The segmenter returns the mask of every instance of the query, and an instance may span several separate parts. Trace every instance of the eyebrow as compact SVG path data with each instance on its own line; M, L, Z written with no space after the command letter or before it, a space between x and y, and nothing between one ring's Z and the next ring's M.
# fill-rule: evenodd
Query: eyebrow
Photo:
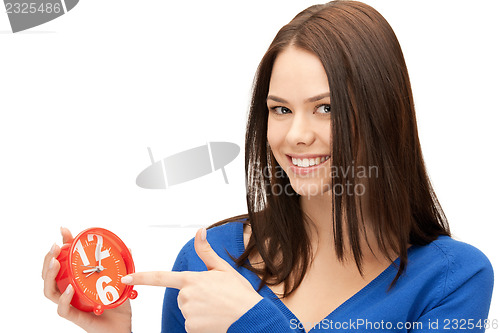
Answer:
M305 100L304 103L308 103L315 102L327 97L330 97L330 92L326 92L316 96L311 97ZM288 103L285 99L272 95L268 95L267 98L267 100L271 100L275 101L279 103Z

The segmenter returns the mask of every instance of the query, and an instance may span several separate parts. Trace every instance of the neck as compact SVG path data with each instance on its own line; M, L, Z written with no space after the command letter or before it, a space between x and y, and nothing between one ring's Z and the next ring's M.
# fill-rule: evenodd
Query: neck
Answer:
M332 200L331 191L329 191L317 196L301 196L300 201L301 208L304 213L309 219L306 220L306 229L310 238L313 253L325 250L335 255L335 247L333 235L333 227ZM366 241L362 229L360 232L360 244L363 255L363 259L369 261L375 260L383 258L382 252L379 248L375 235L371 227L371 223L366 209L363 209L363 213L364 221L359 221L365 225L368 242ZM354 259L351 253L347 230L347 221L343 217L343 231L344 247L347 261L354 262ZM363 201L367 198L363 198Z
M300 206L305 215L309 218L306 223L306 228L313 242L317 241L324 242L329 240L333 240L333 236L332 223L333 219L332 212L332 200L331 191L315 196L300 196Z

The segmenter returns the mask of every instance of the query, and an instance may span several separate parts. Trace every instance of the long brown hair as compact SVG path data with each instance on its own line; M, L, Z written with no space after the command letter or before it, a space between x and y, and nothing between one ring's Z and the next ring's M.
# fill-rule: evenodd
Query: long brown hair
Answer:
M303 279L311 260L310 240L306 231L307 218L300 208L299 195L292 191L289 179L279 165L270 150L267 141L268 108L266 103L273 64L278 54L291 45L313 53L321 60L330 85L331 113L331 165L343 170L360 166L376 166L377 176L366 179L368 204L367 208L374 222L372 226L378 245L389 260L389 249L398 254L400 261L398 271L389 288L395 284L407 265L407 244L426 245L441 235L450 235L447 219L438 201L426 172L418 136L414 105L408 73L400 45L389 23L372 7L358 1L332 1L325 4L311 6L300 13L279 31L260 63L255 77L252 99L246 131L245 156L248 213L214 224L219 225L228 221L246 217L251 226L252 233L245 251L236 261L237 265L246 267L262 277L261 288L266 284L274 285L284 283L284 298L293 292ZM336 254L341 261L345 259L345 235L360 273L362 274L361 232L367 238L359 197L344 192L332 195L332 224ZM357 174L348 172L332 174L332 189L360 183ZM258 269L246 261L255 250L263 258L264 266Z

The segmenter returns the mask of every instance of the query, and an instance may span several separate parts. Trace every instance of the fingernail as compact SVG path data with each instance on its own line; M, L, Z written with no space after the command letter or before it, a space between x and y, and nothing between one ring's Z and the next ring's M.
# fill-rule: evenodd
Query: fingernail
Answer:
M128 275L123 277L122 276L121 281L122 283L127 284L131 283L133 279L132 276Z
M70 294L72 292L73 288L71 284L69 284L66 289L65 292L65 294Z
M49 264L49 269L52 269L54 266L56 258L55 260L54 256L50 261Z
M54 243L51 248L50 251L51 254L54 254L56 246L56 243Z
M206 240L206 229L204 228L202 228L200 235L201 240L204 241Z
M61 235L63 235L63 228L61 225L60 230Z

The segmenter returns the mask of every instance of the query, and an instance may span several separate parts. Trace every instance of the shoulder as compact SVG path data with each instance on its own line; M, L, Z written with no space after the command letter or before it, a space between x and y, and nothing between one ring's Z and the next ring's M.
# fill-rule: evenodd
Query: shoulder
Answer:
M435 281L439 281L438 285L443 298L458 289L468 287L473 288L481 286L481 288L492 289L493 285L493 269L489 260L485 254L477 248L467 243L442 235L432 242L423 246L412 246L408 254L408 269L411 275L420 279Z
M238 220L234 221L228 221L222 224L207 228L207 239L213 250L222 258L234 266L234 263L231 257L237 258L241 254L243 246L243 220ZM195 250L193 237L183 246L177 257L173 270L180 271L188 270L191 271L201 271L206 270L206 266L198 256Z
M425 257L426 255L433 256L437 259L440 259L440 263L445 265L451 269L461 269L461 271L472 271L485 270L492 271L492 266L486 255L480 250L472 245L452 238L448 236L441 235L437 239L425 246L416 246L414 251L418 253L420 257Z
M434 242L434 246L439 249L448 262L448 279L446 287L449 289L457 288L460 284L464 283L473 276L481 277L484 285L493 285L493 268L490 261L484 253L477 248L467 243L453 239L453 238L447 236L445 237L441 237Z

